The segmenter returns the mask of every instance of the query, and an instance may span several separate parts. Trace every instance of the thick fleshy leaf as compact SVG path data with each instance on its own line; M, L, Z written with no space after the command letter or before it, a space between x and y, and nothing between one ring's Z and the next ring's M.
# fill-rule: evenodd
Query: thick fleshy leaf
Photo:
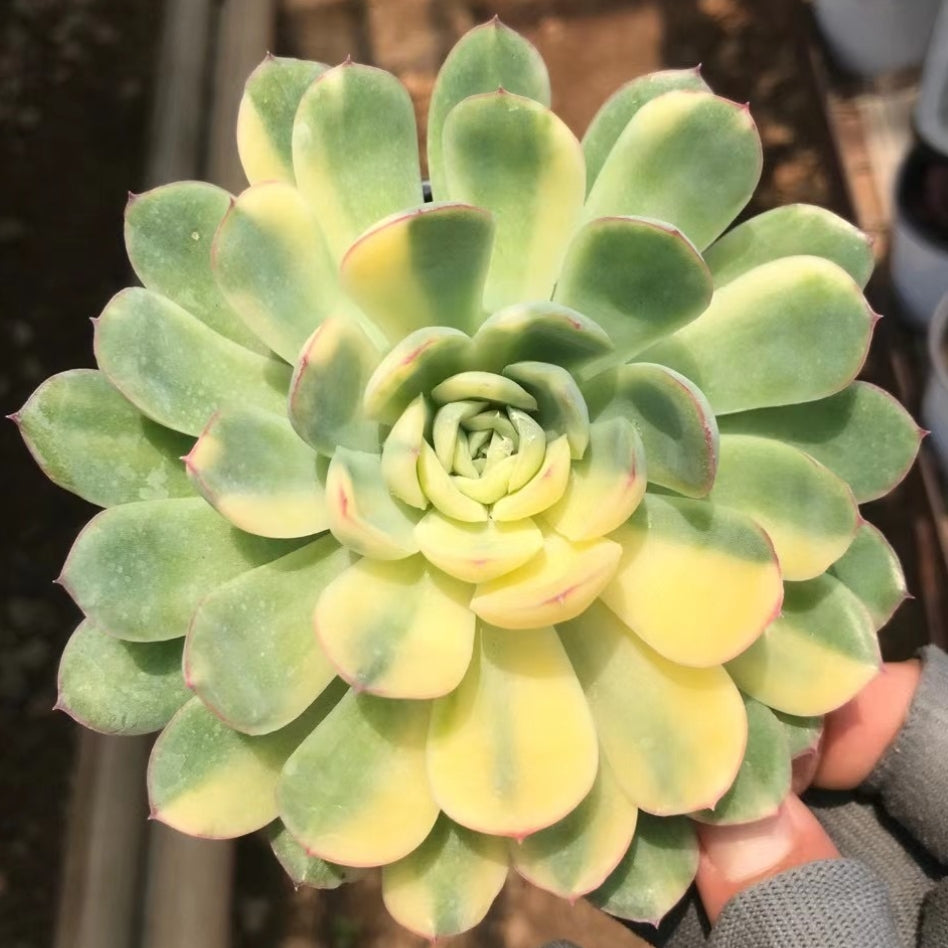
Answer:
M321 63L268 55L251 74L246 83L238 112L236 135L238 152L245 175L252 184L264 181L281 181L294 184L292 149L293 122L303 93L315 79L327 70L327 66Z
M466 523L482 523L488 521L488 511L484 504L463 493L441 464L434 450L427 442L423 441L420 447L418 466L419 483L425 495L435 508L448 518Z
M129 288L112 298L95 325L95 350L97 363L112 384L145 415L170 429L197 436L214 412L226 405L252 403L265 410L283 414L290 377L289 367L272 359L253 353L212 331L171 301L145 289Z
M261 736L247 736L230 729L195 697L174 716L155 743L149 761L147 780L149 799L153 817L182 832L206 838L233 838L263 828L278 816L276 788L284 762L325 716L339 697L339 688L328 690L293 723L274 733Z
M581 312L607 330L619 357L627 359L695 319L707 308L712 296L711 276L701 256L687 238L673 226L651 219L612 216L592 220L577 233L570 244L554 296L555 300Z
M666 92L677 90L709 91L697 68L684 70L664 70L637 77L621 87L607 99L597 112L583 137L582 142L587 168L587 192L591 189L601 169L626 126L642 106Z
M880 657L872 621L867 610L849 589L832 576L824 575L807 582L788 583L782 613L749 649L727 664L727 670L743 691L774 709L801 716L824 714L842 705L856 694L877 673Z
M101 372L85 369L74 369L51 377L42 384L14 417L29 450L45 474L56 484L99 506L105 507L132 501L188 496L194 493L179 457L191 447L191 440L158 425L146 418L113 387Z
M368 381L364 392L363 403L366 415L387 424L394 424L401 414L418 395L429 392L432 388L461 368L470 340L464 332L448 327L431 327L410 333L385 356Z
M718 443L718 426L708 401L694 383L678 373L661 365L646 363L636 363L609 369L593 378L583 389L591 417L602 420L617 417L628 419L637 427L644 446L649 481L691 497L705 497L713 484L717 467Z
M504 25L496 18L473 29L463 36L453 48L439 71L430 102L427 129L427 147L428 167L432 190L436 200L442 200L447 192L444 168L442 134L446 118L453 107L469 96L493 92L501 88L518 95L533 99L546 106L550 105L550 84L545 64L537 51L526 39Z
M550 827L529 836L520 843L510 842L510 858L516 870L532 884L565 898L574 899L600 886L620 862L631 843L638 812L621 791L609 766L601 755L597 779L587 797L566 817Z
M475 926L484 918L506 880L508 865L506 846L503 840L471 831L454 823L442 814L427 838L418 848L398 862L385 866L382 871L382 893L385 906L399 924L421 936L433 940L458 934Z
M269 827L267 833L272 851L295 886L306 886L319 889L334 889L358 876L358 870L330 863L310 855L306 851L292 836L280 820L276 820Z
M517 492L531 482L543 466L547 451L547 441L545 432L531 415L516 409L508 409L508 417L515 429L517 444L516 462L511 472L508 487L509 493ZM548 468L553 475L553 468ZM560 447L558 451L565 453ZM556 461L555 457L551 460Z
M543 513L543 520L558 533L573 541L589 540L606 535L623 524L632 514L643 497L646 487L646 455L641 438L634 424L622 417L614 417L591 424L589 446L582 460L572 465L566 491L559 501Z
M426 771L425 747L430 715L429 702L388 700L350 690L322 723L286 762L279 788L280 815L290 832L312 855L348 866L380 866L404 857L422 843L434 824L439 811L430 793Z
M690 666L705 667L716 665L742 651L756 639L781 608L782 588L780 571L768 538L748 517L715 504L647 494L631 518L611 537L620 544L623 552L614 579L602 594L603 601L640 637L669 660Z
M678 229L701 251L720 235L749 200L759 178L762 161L760 139L748 109L706 91L670 91L642 105L624 128L603 165L586 201L585 220L614 215L627 215L658 219Z
M722 432L757 435L792 444L808 453L850 484L858 504L886 495L905 477L917 454L922 432L902 405L888 393L870 383L856 381L838 393L815 402L767 408L725 416L719 422Z
M641 813L632 844L622 862L602 886L587 897L609 914L630 920L657 924L683 896L692 883L698 866L699 854L697 838L690 822L683 818L658 818Z
M908 596L905 578L898 557L879 530L868 522L863 521L845 554L830 567L829 572L850 589L861 601L868 611L877 630L885 625L899 606Z
M791 780L791 756L785 727L770 709L751 698L744 697L748 728L747 743L740 768L732 785L713 809L705 809L691 815L700 822L721 825L732 825L756 821L775 814L790 790Z
M385 438L381 456L381 470L389 491L398 499L423 511L429 506L429 501L422 488L418 473L418 463L426 431L429 427L430 411L424 395L420 395L406 407Z
M59 664L57 706L86 727L105 733L128 735L148 733L162 728L190 696L181 672L181 642L132 643L122 641L102 632L85 620L69 639Z
M599 763L595 729L581 688L553 628L532 628L514 634L479 622L473 660L461 685L453 693L434 702L428 748L428 771L434 795L441 809L457 822L475 831L520 838L556 822L578 805L592 787Z
M866 285L874 267L874 256L869 238L850 223L822 207L804 204L792 204L769 210L738 225L707 249L705 259L713 275L715 286L719 288L759 265L787 256L812 255L830 260L845 270L861 288Z
M599 356L608 355L613 349L613 342L603 328L580 313L561 304L547 301L516 304L495 312L482 323L473 337L473 351L471 362L488 371L498 372L508 365L528 359L569 368Z
M857 283L835 264L817 257L786 257L757 267L716 292L708 309L696 320L644 353L643 360L663 364L682 373L699 386L718 415L751 409L813 401L842 390L855 376L865 360L874 319Z
M130 198L125 215L125 242L130 263L144 286L168 298L223 336L257 352L267 354L267 349L228 304L217 285L212 267L212 242L219 225L230 209L233 199L227 191L209 183L194 181L181 181L161 186Z
M357 690L392 698L419 699L437 697L452 691L461 681L471 660L476 619L468 607L471 587L430 568L421 556L392 562L361 559L330 583L319 598L314 615L316 634L325 652L342 677Z
M491 514L494 519L501 521L512 521L521 520L543 512L561 499L567 489L572 462L568 437L564 434L549 443L542 463L538 470L523 486L504 497L493 506Z
M382 358L378 349L354 321L343 317L328 317L304 345L291 382L288 409L289 420L301 438L322 454L330 457L338 446L365 451L377 451L380 445L379 425L363 416L362 395L369 378Z
M622 551L620 545L604 538L573 543L553 533L545 537L543 549L524 565L495 579L478 584L469 607L485 621L505 629L528 629L565 621L581 613L603 590L614 576Z
M535 101L502 90L465 99L450 112L444 124L443 153L447 194L452 200L463 201L492 211L496 222L496 234L484 299L488 313L517 302L549 299L568 243L579 216L585 189L585 170L581 147L566 125L552 112Z
M297 434L287 419L249 406L229 406L214 415L186 459L188 473L197 489L218 512L240 529L259 536L285 538L310 536L328 529L327 505L318 467L319 457Z
M336 672L313 635L312 614L321 591L353 562L354 556L327 535L270 563L241 574L215 589L201 601L189 629L183 664L188 684L227 725L247 734L263 734L279 729L297 718L330 683Z
M823 731L823 716L814 716L802 717L770 709L783 727L791 759L818 747L819 741Z
M299 187L318 214L320 225L337 261L360 233L387 216L422 203L421 178L414 113L408 92L394 76L383 70L347 62L322 74L303 94L295 118L292 141L294 173Z
M689 668L663 658L626 627L601 601L573 620L557 628L592 710L604 754L627 798L646 811L663 815L685 813L714 804L724 795L737 773L745 746L746 722L743 704L737 689L721 667Z
M102 512L90 521L76 539L59 579L75 601L100 630L129 641L160 641L184 636L197 603L215 587L241 573L283 555L299 545L298 541L269 540L236 530L200 497L128 503Z
M462 204L438 204L424 206L387 219L362 235L346 252L340 267L341 283L360 307L389 340L397 342L410 332L429 326L451 326L467 332L473 331L483 319L482 298L493 241L494 224L489 213L480 208Z
M511 572L531 559L544 546L542 533L531 520L504 522L491 519L480 523L467 523L450 519L435 510L428 512L415 528L415 537L425 557L437 567L452 576L469 583L482 583Z
M321 321L334 311L340 298L336 273L314 213L300 192L291 185L279 182L267 182L247 188L237 199L222 223L214 240L214 271L219 286L229 302L251 329L276 353L291 364L296 362L301 347Z
M492 401L529 411L537 410L537 400L521 386L511 379L499 374L480 371L468 371L456 374L444 380L432 389L431 398L438 405L464 399L472 399Z
M331 460L326 478L326 499L329 529L340 543L358 553L378 559L398 559L410 556L419 550L413 534L417 515L390 495L384 479L379 455L339 448Z
M827 468L797 448L777 441L749 435L721 435L718 473L710 497L715 504L736 509L751 517L765 529L773 544L784 578L793 581L810 579L822 573L845 553L853 539L859 522L859 512L849 486Z

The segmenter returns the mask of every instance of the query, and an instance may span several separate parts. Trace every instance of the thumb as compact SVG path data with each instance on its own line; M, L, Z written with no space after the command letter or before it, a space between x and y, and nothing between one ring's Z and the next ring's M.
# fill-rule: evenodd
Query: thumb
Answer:
M697 890L710 920L715 922L728 900L742 890L786 870L812 861L839 857L838 850L816 819L799 798L790 794L776 814L758 822L736 826L698 825L701 854L696 880Z

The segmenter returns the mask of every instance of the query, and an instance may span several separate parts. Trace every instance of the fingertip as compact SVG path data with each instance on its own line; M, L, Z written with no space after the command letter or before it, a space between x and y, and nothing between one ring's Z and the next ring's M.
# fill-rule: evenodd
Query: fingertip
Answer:
M696 880L697 890L711 922L715 922L725 905L733 896L755 884L789 869L812 861L839 857L838 850L816 819L799 798L790 794L775 815L754 823L731 827L699 825L698 830L701 852Z

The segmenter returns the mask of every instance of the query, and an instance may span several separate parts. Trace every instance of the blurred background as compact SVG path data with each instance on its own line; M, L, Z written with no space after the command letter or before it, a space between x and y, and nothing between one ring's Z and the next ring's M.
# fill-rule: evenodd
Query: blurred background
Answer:
M266 51L336 64L347 56L396 72L412 94L423 138L427 104L439 64L462 32L496 14L536 44L551 70L554 108L580 136L600 103L623 82L653 69L697 65L716 93L750 104L766 149L763 180L747 214L795 201L817 203L855 220L875 238L880 268L870 290L875 309L899 316L881 323L865 375L894 391L917 412L925 389L927 427L948 423L942 320L931 325L939 296L948 289L948 189L943 161L948 15L937 33L938 0L436 0L1 0L0 13L0 409L13 413L44 378L67 368L93 365L90 320L130 278L121 239L126 193L177 178L200 177L241 189L231 133L243 79ZM422 944L389 924L372 882L330 893L294 892L261 839L189 847L169 831L146 827L142 770L148 740L111 741L86 735L53 708L57 658L79 615L63 591L51 585L80 526L94 511L52 485L35 469L12 424L0 428L4 508L0 572L0 943L5 948L264 948L339 948ZM902 555L915 600L904 605L883 641L888 655L905 657L922 641L946 641L945 515L937 469L928 451L898 492L866 509ZM476 934L457 939L456 945L535 947L551 936L571 937L589 948L640 944L634 936L581 903L571 908L513 881ZM926 49L924 109L917 106Z

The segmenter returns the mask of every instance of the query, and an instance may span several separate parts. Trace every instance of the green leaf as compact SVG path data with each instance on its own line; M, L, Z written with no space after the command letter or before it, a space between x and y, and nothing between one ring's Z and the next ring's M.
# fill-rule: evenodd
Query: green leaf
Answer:
M799 716L813 716L827 713L843 705L862 689L877 672L880 664L879 650L871 618L859 599L841 582L827 574L806 582L787 583L782 612L751 647L726 665L728 671L742 691L776 710Z
M657 364L637 363L606 370L584 385L583 391L593 421L618 417L630 420L639 431L644 446L649 481L690 497L706 496L714 482L717 466L719 442L717 420L700 388L678 373Z
M152 642L185 636L194 608L214 587L247 570L278 557L297 546L298 542L265 539L238 531L200 498L132 502L99 513L82 531L72 547L60 580L91 621L104 632L129 641Z
M727 233L706 250L705 259L711 270L716 288L720 288L757 266L786 256L811 255L830 260L845 270L860 287L865 287L874 267L874 258L869 238L849 222L825 209L807 204L793 204L772 209L742 223Z
M102 373L94 370L76 369L53 376L40 386L14 418L31 453L46 475L56 484L99 506L105 507L132 501L193 495L180 457L191 447L191 440L158 425L146 418L111 385Z
M570 244L554 296L555 300L583 313L603 327L611 339L620 358L627 359L698 317L707 307L712 295L711 277L700 255L691 243L675 228L657 221L630 217L607 217L590 221L576 235Z
M494 92L500 87L517 95L533 99L545 106L550 105L550 84L546 68L537 50L524 38L504 25L496 18L471 30L460 39L448 55L438 74L430 102L427 127L427 150L429 174L434 198L441 201L447 193L443 154L443 127L448 114L456 105L469 96Z
M266 182L247 189L236 200L221 224L214 240L214 272L219 286L233 308L263 341L288 363L295 363L302 345L322 321L335 310L340 299L337 275L312 209L296 188L280 182Z
M829 573L849 588L860 600L867 609L877 630L886 624L899 606L908 596L905 579L898 557L879 530L867 522L863 521L845 554L830 567Z
M771 709L774 715L783 727L791 760L807 752L817 749L823 730L823 717L819 715L804 717L789 714Z
M702 91L669 91L642 106L624 128L603 165L586 202L584 220L617 215L653 218L678 228L701 251L724 231L750 198L760 177L762 158L760 139L747 108Z
M914 462L923 433L900 403L888 393L869 383L857 380L838 393L817 401L796 405L779 406L725 416L718 421L722 432L763 436L794 445L809 454L850 484L858 503L863 503L885 495L902 480Z
M619 866L599 889L587 896L590 901L610 914L629 920L645 922L655 925L678 903L692 883L698 866L699 854L697 838L690 822L683 818L659 818L641 812L632 844Z
M714 503L738 510L751 517L764 528L773 543L785 579L794 581L811 579L822 573L845 553L854 537L859 519L858 509L849 487L831 471L793 446L755 436L722 434L718 472L710 497Z
M292 160L292 135L294 118L302 95L312 82L329 68L321 63L268 55L247 79L239 109L237 121L237 148L245 174L252 184L272 180L295 184Z
M230 209L233 199L228 192L214 185L196 181L183 181L161 186L130 198L125 215L125 241L129 260L135 272L146 287L168 298L223 336L261 354L267 354L268 350L229 305L217 285L212 268L212 242L218 227Z
M295 118L292 143L294 171L299 188L317 212L332 255L338 261L361 232L389 215L422 204L421 178L414 112L408 92L395 77L383 70L347 62L322 74L303 94Z
M146 643L125 642L104 633L86 620L74 631L66 646L59 665L57 706L85 726L104 733L128 735L149 733L161 729L190 696L181 672L181 641Z
M305 886L327 890L334 889L358 876L358 870L330 863L308 854L303 846L295 840L280 820L275 820L268 828L267 833L272 851L295 886Z
M449 326L470 332L480 324L484 316L482 300L493 243L494 223L488 211L462 204L431 204L388 218L365 233L348 249L340 264L341 279L348 293L390 341L399 342L407 333L429 326Z
M418 470L418 463L426 431L430 422L430 412L424 395L419 395L405 409L390 430L382 448L381 459L382 475L391 494L398 499L420 510L425 510L430 503L421 486Z
M353 562L354 557L330 536L324 536L291 553L239 575L213 590L200 603L189 628L184 657L185 672L189 685L214 712L230 726L246 734L261 734L276 730L296 719L335 677L335 671L317 641L313 631L313 612L321 591Z
M770 709L751 698L744 696L748 727L747 744L739 771L732 785L713 809L705 809L691 815L699 822L717 825L733 825L755 821L774 815L790 791L791 779L791 758L785 727Z
M251 403L277 414L283 414L290 375L289 367L249 351L215 333L172 302L148 290L131 287L114 296L95 325L95 348L97 363L112 384L143 413L160 424L185 434L198 435L214 412L226 405Z
M816 257L787 257L759 266L716 292L708 309L698 319L642 354L642 360L663 364L682 373L700 387L717 414L817 400L839 391L851 382L864 362L870 339L874 318L855 281L835 264Z
M608 157L625 128L642 106L666 92L677 90L710 91L701 76L699 68L683 70L664 70L640 76L622 86L606 100L597 112L582 139L587 169L587 193L592 187Z
M425 440L421 442L417 469L420 488L430 503L447 518L466 523L479 523L488 521L488 513L485 505L462 492L455 481L442 466L434 450Z
M283 763L329 712L339 697L339 689L328 689L302 716L281 730L263 736L248 736L232 730L205 707L199 698L193 698L169 722L152 749L147 774L148 793L153 817L182 832L206 838L234 838L264 827L278 817L276 789Z
M586 182L581 146L563 122L548 109L532 100L501 91L469 97L454 108L446 119L443 136L445 178L448 198L482 207L493 213L497 232L483 301L488 313L511 304L550 297L568 242L579 219Z
M219 513L241 530L261 536L279 538L306 537L328 529L328 517L318 455L300 438L286 419L255 408L229 406L215 414L186 459L188 473L198 490Z

